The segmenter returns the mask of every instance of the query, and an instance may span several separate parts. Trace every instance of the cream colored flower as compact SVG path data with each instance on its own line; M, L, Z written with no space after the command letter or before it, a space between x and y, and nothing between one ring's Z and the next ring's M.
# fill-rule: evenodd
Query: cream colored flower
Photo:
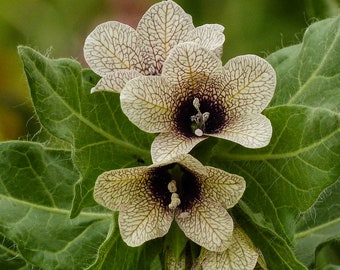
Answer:
M214 252L206 250L203 250L202 255L203 259L201 265L203 270L221 270L225 269L232 270L253 270L258 262L259 254L259 250L255 247L250 239L240 227L235 226L231 243L228 249L222 252Z
M217 24L208 24L195 28L192 21L192 17L184 12L182 8L173 1L164 1L154 4L144 15L138 25L136 30L125 24L115 21L111 21L98 25L90 34L86 39L84 47L84 56L91 69L103 78L98 83L91 91L103 90L116 92L120 92L127 81L135 77L142 75L160 75L163 64L168 55L170 50L178 43L186 41L193 41L220 55L225 38L223 34L224 27Z
M122 110L134 124L144 131L152 133L160 133L155 139L151 147L153 162L159 162L183 153L188 153L195 145L211 136L233 141L249 148L257 148L265 146L269 143L272 133L271 122L261 113L271 100L275 89L276 81L275 72L269 63L256 55L245 55L236 57L230 60L223 66L219 58L208 50L195 43L187 42L178 45L172 50L164 64L161 76L138 77L127 83L120 96Z
M130 246L138 246L149 240L164 236L168 231L174 218L178 225L189 239L211 251L223 251L227 249L231 241L233 230L233 221L227 211L237 203L245 189L245 182L243 178L209 166L204 166L190 155L181 155L168 162L160 164L115 170L106 172L99 176L95 184L94 197L98 203L114 211L119 211L119 226L123 240Z

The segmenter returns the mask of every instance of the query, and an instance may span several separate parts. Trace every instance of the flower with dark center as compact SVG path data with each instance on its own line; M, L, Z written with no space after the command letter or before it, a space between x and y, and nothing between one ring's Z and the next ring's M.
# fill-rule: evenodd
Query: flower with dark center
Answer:
M178 45L172 49L164 64L161 76L147 76L135 78L127 83L120 95L122 110L134 124L144 131L154 133L160 133L155 139L151 147L151 153L154 162L160 162L180 154L189 153L194 146L209 136L230 140L249 148L257 148L266 146L269 142L272 134L271 122L261 113L269 103L273 95L276 84L276 77L275 72L271 65L263 59L254 55L245 55L236 57L230 60L223 66L219 58L212 52L195 43L186 42Z
M189 239L211 251L223 251L227 249L232 239L233 221L227 210L235 205L241 197L245 189L245 182L243 178L216 168L204 166L197 160L189 155L181 155L165 163L145 166L108 171L100 175L95 183L94 194L95 200L102 205L114 211L119 211L119 226L123 240L130 246L138 246L149 240L164 236L168 231L174 218L178 225Z
M192 21L192 17L183 10L179 5L172 1L162 1L151 6L141 19L136 29L122 23L114 21L105 22L97 26L86 39L84 47L84 56L86 61L92 70L102 77L96 86L90 91L107 91L120 92L126 82L135 77L143 75L159 75L162 69L163 63L174 46L182 42L189 41L195 42L214 52L216 55L220 56L222 52L222 48L225 38L223 33L224 27L217 24L208 24L195 28Z

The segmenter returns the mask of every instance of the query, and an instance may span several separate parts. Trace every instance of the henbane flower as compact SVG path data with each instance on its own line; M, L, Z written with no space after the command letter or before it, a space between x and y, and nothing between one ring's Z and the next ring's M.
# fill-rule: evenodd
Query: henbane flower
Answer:
M230 140L249 148L257 148L265 146L269 143L272 132L271 122L261 113L271 100L275 89L276 81L275 72L269 63L256 55L246 55L235 57L222 66L221 60L208 50L195 43L187 42L180 44L173 48L164 64L161 76L138 77L128 82L120 94L122 110L134 124L144 131L154 133L160 133L152 143L151 150L153 161L158 162L190 151L195 145L204 140L209 136Z
M168 231L174 218L185 235L193 241L211 251L225 251L231 243L233 228L233 221L227 210L235 205L241 197L245 189L245 182L243 178L209 166L204 166L190 155L181 155L166 163L115 170L106 172L99 176L95 184L94 197L97 202L110 209L119 212L119 226L123 240L130 246L138 246L151 239L164 236Z
M163 64L171 49L180 42L191 41L196 42L220 56L225 38L223 34L224 27L217 24L208 24L195 28L192 21L192 17L186 13L179 5L172 1L168 0L155 4L144 14L139 23L136 30L129 26L119 22L111 21L98 25L90 34L85 41L84 50L84 56L91 69L103 78L96 85L91 92L102 90L120 92L127 81L135 77L142 75L160 75Z

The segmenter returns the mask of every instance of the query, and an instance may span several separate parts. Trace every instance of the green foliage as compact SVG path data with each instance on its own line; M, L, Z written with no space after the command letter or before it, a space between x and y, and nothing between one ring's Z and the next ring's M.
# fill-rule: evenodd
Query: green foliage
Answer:
M314 261L314 256L317 250L322 250L321 246L325 246L325 250L329 250L327 245L339 246L340 233L340 207L339 203L340 193L340 177L336 182L336 183L324 190L320 195L318 199L311 208L302 215L297 224L297 232L295 236L296 240L295 252L298 258L307 265L312 265ZM332 255L331 252L323 252L323 254L328 254L330 258ZM338 243L333 243L334 239L338 239ZM329 259L328 262L333 261ZM334 249L338 251L340 249ZM331 242L326 241L327 239Z
M42 125L51 135L71 145L72 149L28 142L9 142L0 144L0 209L1 213L0 234L3 239L0 268L10 269L14 267L52 269L159 269L164 250L159 247L169 247L170 238L153 240L137 248L130 248L121 240L116 220L109 212L96 205L92 197L93 185L98 175L104 171L151 163L149 149L154 135L144 133L131 124L120 110L118 94L100 92L90 95L90 89L99 79L92 71L82 69L78 62L68 59L50 59L27 47L19 47L19 53L23 63L36 113ZM339 208L333 207L340 189L336 181L340 174L340 120L339 116L340 100L340 17L313 24L307 31L301 44L280 50L267 57L277 72L278 84L274 98L265 113L272 123L274 132L270 145L259 150L247 149L230 142L209 139L197 147L192 154L206 163L243 176L247 182L247 188L244 196L233 212L235 218L263 253L269 269L305 269L313 264L313 255L319 244L339 237ZM175 231L173 247L177 257L186 244ZM324 237L317 237L321 231Z

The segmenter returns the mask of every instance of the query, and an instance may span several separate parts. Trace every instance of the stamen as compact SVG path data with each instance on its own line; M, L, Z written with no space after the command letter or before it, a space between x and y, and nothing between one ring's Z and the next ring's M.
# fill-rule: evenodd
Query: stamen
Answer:
M200 107L200 103L198 98L194 98L193 103L193 105L199 113L201 113L199 107Z
M176 206L179 206L181 202L177 193L172 193L171 197L171 201L168 207L170 208L168 209L174 209L178 207Z
M200 110L200 103L198 98L194 98L193 102L193 106L194 106L198 113L196 115L192 115L190 118L190 119L193 123L192 125L192 129L195 135L201 137L199 136L203 136L205 129L205 124L207 121L210 115L210 113L209 112L205 112L202 114Z
M203 131L200 129L196 129L194 132L196 136L200 136L199 137L203 135Z
M177 216L182 219L187 218L188 218L190 214L188 213L190 212L182 212Z
M173 209L172 210L176 208L180 205L181 201L179 198L179 195L176 193L177 189L176 181L175 180L171 180L168 184L168 189L171 194L171 201L169 205L168 204L169 209Z
M168 184L168 187L167 185L169 192L173 193L176 192L177 192L176 180L175 182L175 180L171 180Z

